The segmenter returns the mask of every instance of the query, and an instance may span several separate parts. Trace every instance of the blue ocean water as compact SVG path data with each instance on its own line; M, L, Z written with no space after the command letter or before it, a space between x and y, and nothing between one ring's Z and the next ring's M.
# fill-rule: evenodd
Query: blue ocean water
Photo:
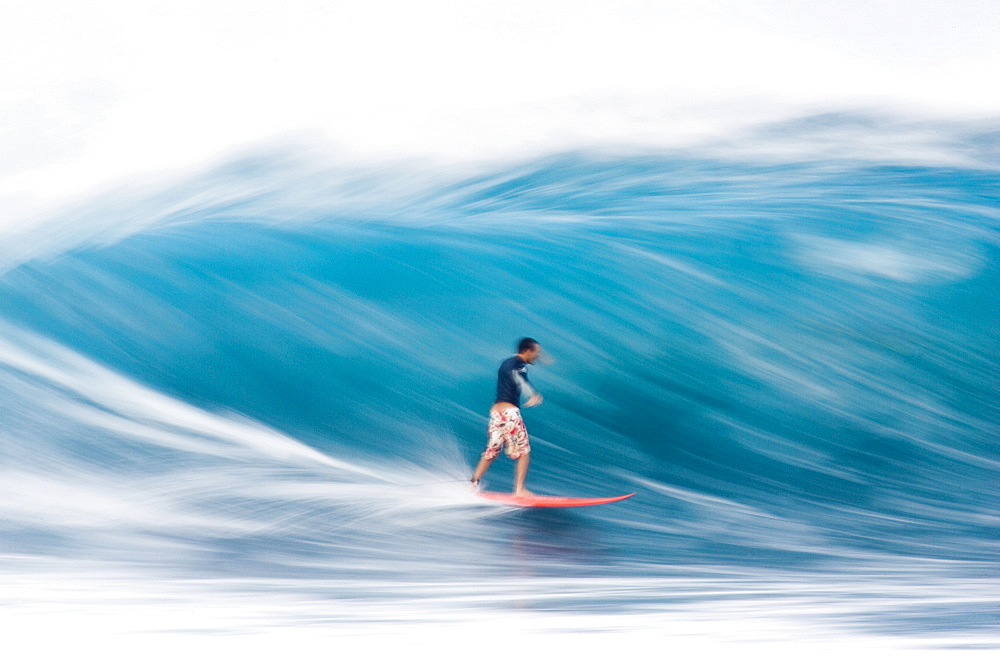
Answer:
M3 491L0 560L5 574L83 572L169 583L197 581L211 591L282 592L324 601L321 622L288 604L273 624L460 620L490 609L578 615L771 615L811 619L815 629L956 643L991 636L1000 621L998 589L1000 369L1000 170L993 161L952 163L829 156L732 158L715 152L561 153L455 176L407 166L382 169L322 165L277 150L242 159L157 192L100 197L27 236L32 248L0 274L0 469ZM528 487L543 494L602 496L636 492L626 503L575 510L510 510L478 501L464 485L483 445L497 366L521 335L541 340L548 355L529 372L546 403L524 411L534 448ZM513 467L500 460L485 479L490 489L507 490ZM995 153L996 133L974 138L980 156Z

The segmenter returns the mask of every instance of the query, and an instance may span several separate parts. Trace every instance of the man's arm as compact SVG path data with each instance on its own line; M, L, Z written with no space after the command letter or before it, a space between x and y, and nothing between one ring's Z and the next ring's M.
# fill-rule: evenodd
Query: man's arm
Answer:
M522 396L528 397L524 404L525 407L531 407L542 403L543 399L542 395L528 382L525 372L521 369L515 369L512 373L516 384Z

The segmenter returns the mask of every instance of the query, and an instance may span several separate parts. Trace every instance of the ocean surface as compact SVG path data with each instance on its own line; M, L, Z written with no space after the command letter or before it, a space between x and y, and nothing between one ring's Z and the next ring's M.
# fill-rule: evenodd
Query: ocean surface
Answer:
M757 151L722 150L586 151L544 155L465 171L418 165L354 166L289 149L264 150L162 187L112 191L0 240L0 574L6 621L39 618L118 632L244 633L304 627L342 634L413 633L482 623L498 631L643 633L652 638L775 639L876 641L902 647L1000 648L1000 512L1000 132L948 126L927 151L901 151L888 128L832 116L772 129L753 138ZM524 412L533 447L528 486L537 493L582 496L636 495L622 503L582 509L521 510L480 501L465 484L483 446L497 367L523 335L539 339L547 354L528 374L546 401ZM489 490L509 490L513 465L501 458L484 479Z

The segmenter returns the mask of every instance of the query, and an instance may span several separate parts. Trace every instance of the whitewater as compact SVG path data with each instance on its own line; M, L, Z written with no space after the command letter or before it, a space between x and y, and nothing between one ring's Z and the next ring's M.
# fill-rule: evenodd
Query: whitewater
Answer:
M0 255L0 614L13 642L41 664L86 649L114 662L175 665L189 655L245 665L317 665L333 655L396 659L412 654L498 666L529 651L591 666L612 661L652 665L675 655L776 661L788 647L806 647L813 661L838 666L844 651L998 649L998 526L1000 167L997 130L973 123L929 127L901 147L889 121L834 115L789 122L727 144L685 149L559 152L502 162L462 175L414 164L352 166L292 147L263 149L157 189L106 192L32 225L7 228ZM497 366L521 335L537 338L549 354L530 374L547 401L525 412L533 448L529 487L547 495L636 496L603 508L525 511L484 503L465 483L483 447ZM507 490L513 467L500 460L485 479L489 489ZM988 652L962 652L962 663L987 661ZM219 636L241 638L214 651Z

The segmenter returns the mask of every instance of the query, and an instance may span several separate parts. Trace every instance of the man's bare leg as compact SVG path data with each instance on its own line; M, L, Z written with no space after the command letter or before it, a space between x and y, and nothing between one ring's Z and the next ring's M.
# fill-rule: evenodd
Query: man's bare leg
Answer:
M530 460L530 453L523 453L517 460L515 472L514 489L514 496L528 497L535 495L526 489L524 485Z
M474 484L478 484L483 476L489 468L492 463L493 459L491 458L482 457L473 474L471 482Z

